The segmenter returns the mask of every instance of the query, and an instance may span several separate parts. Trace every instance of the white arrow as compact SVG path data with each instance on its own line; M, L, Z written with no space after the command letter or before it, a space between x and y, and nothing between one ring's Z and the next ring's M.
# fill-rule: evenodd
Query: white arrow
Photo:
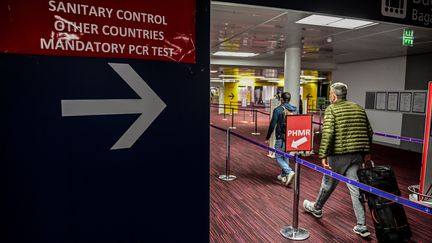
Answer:
M141 114L138 118L111 148L111 150L117 149L130 148L164 109L166 105L145 82L132 68L129 64L109 63L109 64L120 77L139 95L141 99L120 99L82 100L61 100L62 110L62 116L80 116L103 115L126 114Z
M303 137L298 140L297 141L293 140L291 146L292 147L297 149L298 147L299 146L308 141L306 137Z

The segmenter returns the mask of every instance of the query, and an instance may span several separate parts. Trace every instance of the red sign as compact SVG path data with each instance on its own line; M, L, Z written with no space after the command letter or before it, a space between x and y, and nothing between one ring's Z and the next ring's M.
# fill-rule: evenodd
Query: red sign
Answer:
M432 115L432 81L430 81L428 85L428 95L426 109L425 127L424 136L423 148L422 163L420 178L420 184L419 193L424 194L428 194L432 183L432 167L431 163L432 159L430 156L432 148L430 148L430 137L432 137L431 129Z
M98 0L94 1L78 0L66 0L62 1L46 0L8 0L0 2L0 53L6 53L95 57L118 58L129 58L196 63L195 52L195 0L165 1L148 0L144 1L126 0Z
M287 123L286 126L286 152L295 151L312 151L312 115L288 115L286 119Z

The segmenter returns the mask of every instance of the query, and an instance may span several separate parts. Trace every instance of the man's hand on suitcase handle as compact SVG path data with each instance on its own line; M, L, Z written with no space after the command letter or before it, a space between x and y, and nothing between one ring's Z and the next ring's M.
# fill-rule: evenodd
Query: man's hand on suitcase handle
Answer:
M322 160L322 164L324 168L326 168L331 169L331 168L328 162L327 158L323 158Z
M363 160L364 163L370 161L371 161L371 155L369 154L365 154Z

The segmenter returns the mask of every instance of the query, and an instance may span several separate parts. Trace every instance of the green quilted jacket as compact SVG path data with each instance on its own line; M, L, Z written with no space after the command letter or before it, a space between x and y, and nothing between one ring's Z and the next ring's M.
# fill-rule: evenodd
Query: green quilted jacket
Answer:
M329 155L336 155L360 152L370 152L370 146L372 142L373 131L371 127L365 111L360 105L346 100L341 100L327 107L324 114L324 121L321 142L319 150L319 158L325 158Z

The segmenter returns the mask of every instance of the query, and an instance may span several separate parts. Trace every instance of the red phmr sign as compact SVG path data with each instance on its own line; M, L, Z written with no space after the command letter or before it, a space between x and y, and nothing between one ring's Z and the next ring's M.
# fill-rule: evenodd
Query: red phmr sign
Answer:
M312 151L312 115L288 115L286 121L287 121L286 128L286 152L295 151Z

